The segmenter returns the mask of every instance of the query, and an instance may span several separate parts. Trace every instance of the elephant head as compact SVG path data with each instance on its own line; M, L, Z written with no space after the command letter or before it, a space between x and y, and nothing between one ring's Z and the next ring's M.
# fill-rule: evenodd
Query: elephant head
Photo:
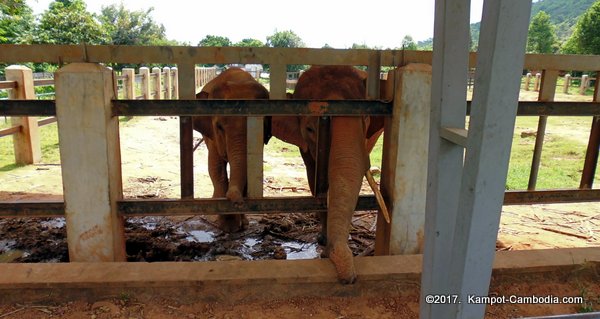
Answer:
M193 122L194 129L200 132L204 137L208 150L208 168L210 177L214 187L213 198L225 197L235 203L241 203L246 192L247 172L247 133L246 118L237 116L212 116L210 117L194 117ZM230 68L225 71L208 83L196 97L200 99L268 99L269 95L267 90L246 72L238 68ZM243 229L247 224L247 219L242 215L219 215L219 225L224 231L233 232ZM230 171L229 178L227 175L227 164L229 164Z
M353 283L356 277L352 253L348 246L347 240L350 229L352 216L357 202L364 174L369 167L368 154L383 129L383 121L372 121L368 116L340 117L331 118L331 140L329 158L328 187L328 207L326 223L322 223L326 232L327 245L325 253L335 265L340 281L344 283ZM366 95L365 79L356 68L345 66L320 66L311 68L302 74L298 81L293 95L294 99L332 100L353 99L364 99ZM316 150L317 117L297 117L293 119L288 118L289 125L297 128L293 136L280 136L281 132L273 130L273 136L287 141L302 139L301 143L293 143L298 145L306 165L308 179L314 194L313 188Z

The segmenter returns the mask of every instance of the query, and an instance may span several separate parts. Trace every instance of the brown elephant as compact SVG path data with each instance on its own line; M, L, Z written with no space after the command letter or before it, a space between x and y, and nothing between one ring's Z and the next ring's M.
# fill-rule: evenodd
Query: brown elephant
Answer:
M368 155L383 130L383 123L381 119L374 120L367 116L344 117L340 116L331 118L331 139L328 178L328 207L326 227L326 248L324 255L328 256L335 265L341 283L354 283L356 276L352 254L347 241L350 229L352 216L355 208L365 172L370 166ZM295 99L339 100L348 99L364 99L366 95L365 78L361 71L349 66L314 66L302 74L297 83L293 97ZM290 127L297 127L296 132L291 132L291 136L274 130L272 135L287 141L302 139L304 143L293 143L299 146L307 171L309 183L313 192L316 147L317 117L305 117L292 118L273 117L273 127L284 126L284 121Z
M220 198L225 197L235 203L241 203L246 192L247 176L247 132L246 117L232 116L203 116L193 118L193 127L203 135L208 151L208 170L214 189L213 198ZM196 95L196 99L269 99L269 92L247 72L239 68L229 68L205 85L203 89ZM243 229L249 224L245 216L240 214L234 215L219 215L218 222L221 229L228 232L235 232ZM227 176L227 163L230 167L230 177ZM267 142L269 135L265 135L265 143Z

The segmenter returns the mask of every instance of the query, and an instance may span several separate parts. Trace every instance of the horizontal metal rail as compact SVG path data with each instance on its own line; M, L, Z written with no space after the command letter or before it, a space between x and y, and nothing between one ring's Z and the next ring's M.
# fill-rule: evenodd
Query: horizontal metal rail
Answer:
M155 115L174 116L223 115L236 116L259 115L314 115L318 116L333 115L353 116L370 115L392 115L392 104L380 101L347 100L331 101L284 100L164 100L119 100L113 102L113 116L150 116Z
M192 200L170 199L154 199L150 200L134 199L129 199L118 201L117 205L119 213L125 216L173 216L196 215L233 214L239 213L246 214L263 214L317 212L326 211L326 197L317 198L308 196L302 197L268 197L260 199L245 199L243 204L237 205L225 199L198 199ZM600 202L600 189L569 189L567 190L524 191L506 191L504 198L504 205L515 205L555 203ZM60 217L65 215L64 201L30 201L28 202L0 202L0 217ZM379 209L373 195L359 196L356 211L373 210Z
M391 103L380 101L347 100L339 101L278 100L133 100L114 100L113 105L113 116L150 116L163 115L167 116L222 115L240 116L257 115L340 115L347 116L370 115L391 115ZM600 116L600 102L554 102L520 101L518 107L517 116ZM0 116L54 116L56 112L55 100L1 100L0 105ZM467 101L467 115L469 114L471 101Z
M539 203L565 203L588 202L600 202L600 189L567 189L565 190L550 190L528 191L509 191L505 192L504 203L506 205L541 204Z

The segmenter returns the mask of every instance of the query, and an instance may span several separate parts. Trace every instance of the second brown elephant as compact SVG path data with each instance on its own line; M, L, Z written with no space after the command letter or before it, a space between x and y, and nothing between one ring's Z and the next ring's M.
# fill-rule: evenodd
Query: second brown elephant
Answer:
M383 129L383 120L376 121L367 116L344 117L340 116L331 118L331 137L328 179L328 205L326 229L327 245L325 253L335 265L339 280L344 283L354 283L356 276L352 253L347 243L353 214L356 206L363 178L370 165L368 155ZM294 99L332 100L355 99L366 99L365 75L353 67L343 66L319 66L310 68L299 78L293 95ZM309 183L313 192L316 147L317 117L273 117L273 127L282 126L297 127L296 131L282 134L274 129L274 136L287 141L299 140L303 141L294 143L299 146L306 165Z
M213 116L209 117L193 117L193 127L202 134L208 149L208 170L214 189L213 198L225 197L235 203L241 203L246 192L247 176L247 124L246 117L232 116ZM269 92L248 73L239 68L229 68L205 85L201 92L197 94L196 98L201 99L269 99ZM219 226L223 231L232 232L244 229L248 222L244 215L237 214L233 215L219 215ZM228 178L227 171L227 164L229 164L230 173Z

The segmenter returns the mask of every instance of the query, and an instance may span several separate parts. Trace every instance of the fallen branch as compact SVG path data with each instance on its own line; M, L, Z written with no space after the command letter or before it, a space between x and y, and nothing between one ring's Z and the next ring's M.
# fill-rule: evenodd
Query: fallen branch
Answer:
M588 240L591 238L588 236L581 235L568 232L555 229L551 228L543 227L541 229L543 230L569 236L575 237L583 239Z
M26 308L19 308L15 310L4 314L0 315L0 318L6 317L19 312L25 309Z

